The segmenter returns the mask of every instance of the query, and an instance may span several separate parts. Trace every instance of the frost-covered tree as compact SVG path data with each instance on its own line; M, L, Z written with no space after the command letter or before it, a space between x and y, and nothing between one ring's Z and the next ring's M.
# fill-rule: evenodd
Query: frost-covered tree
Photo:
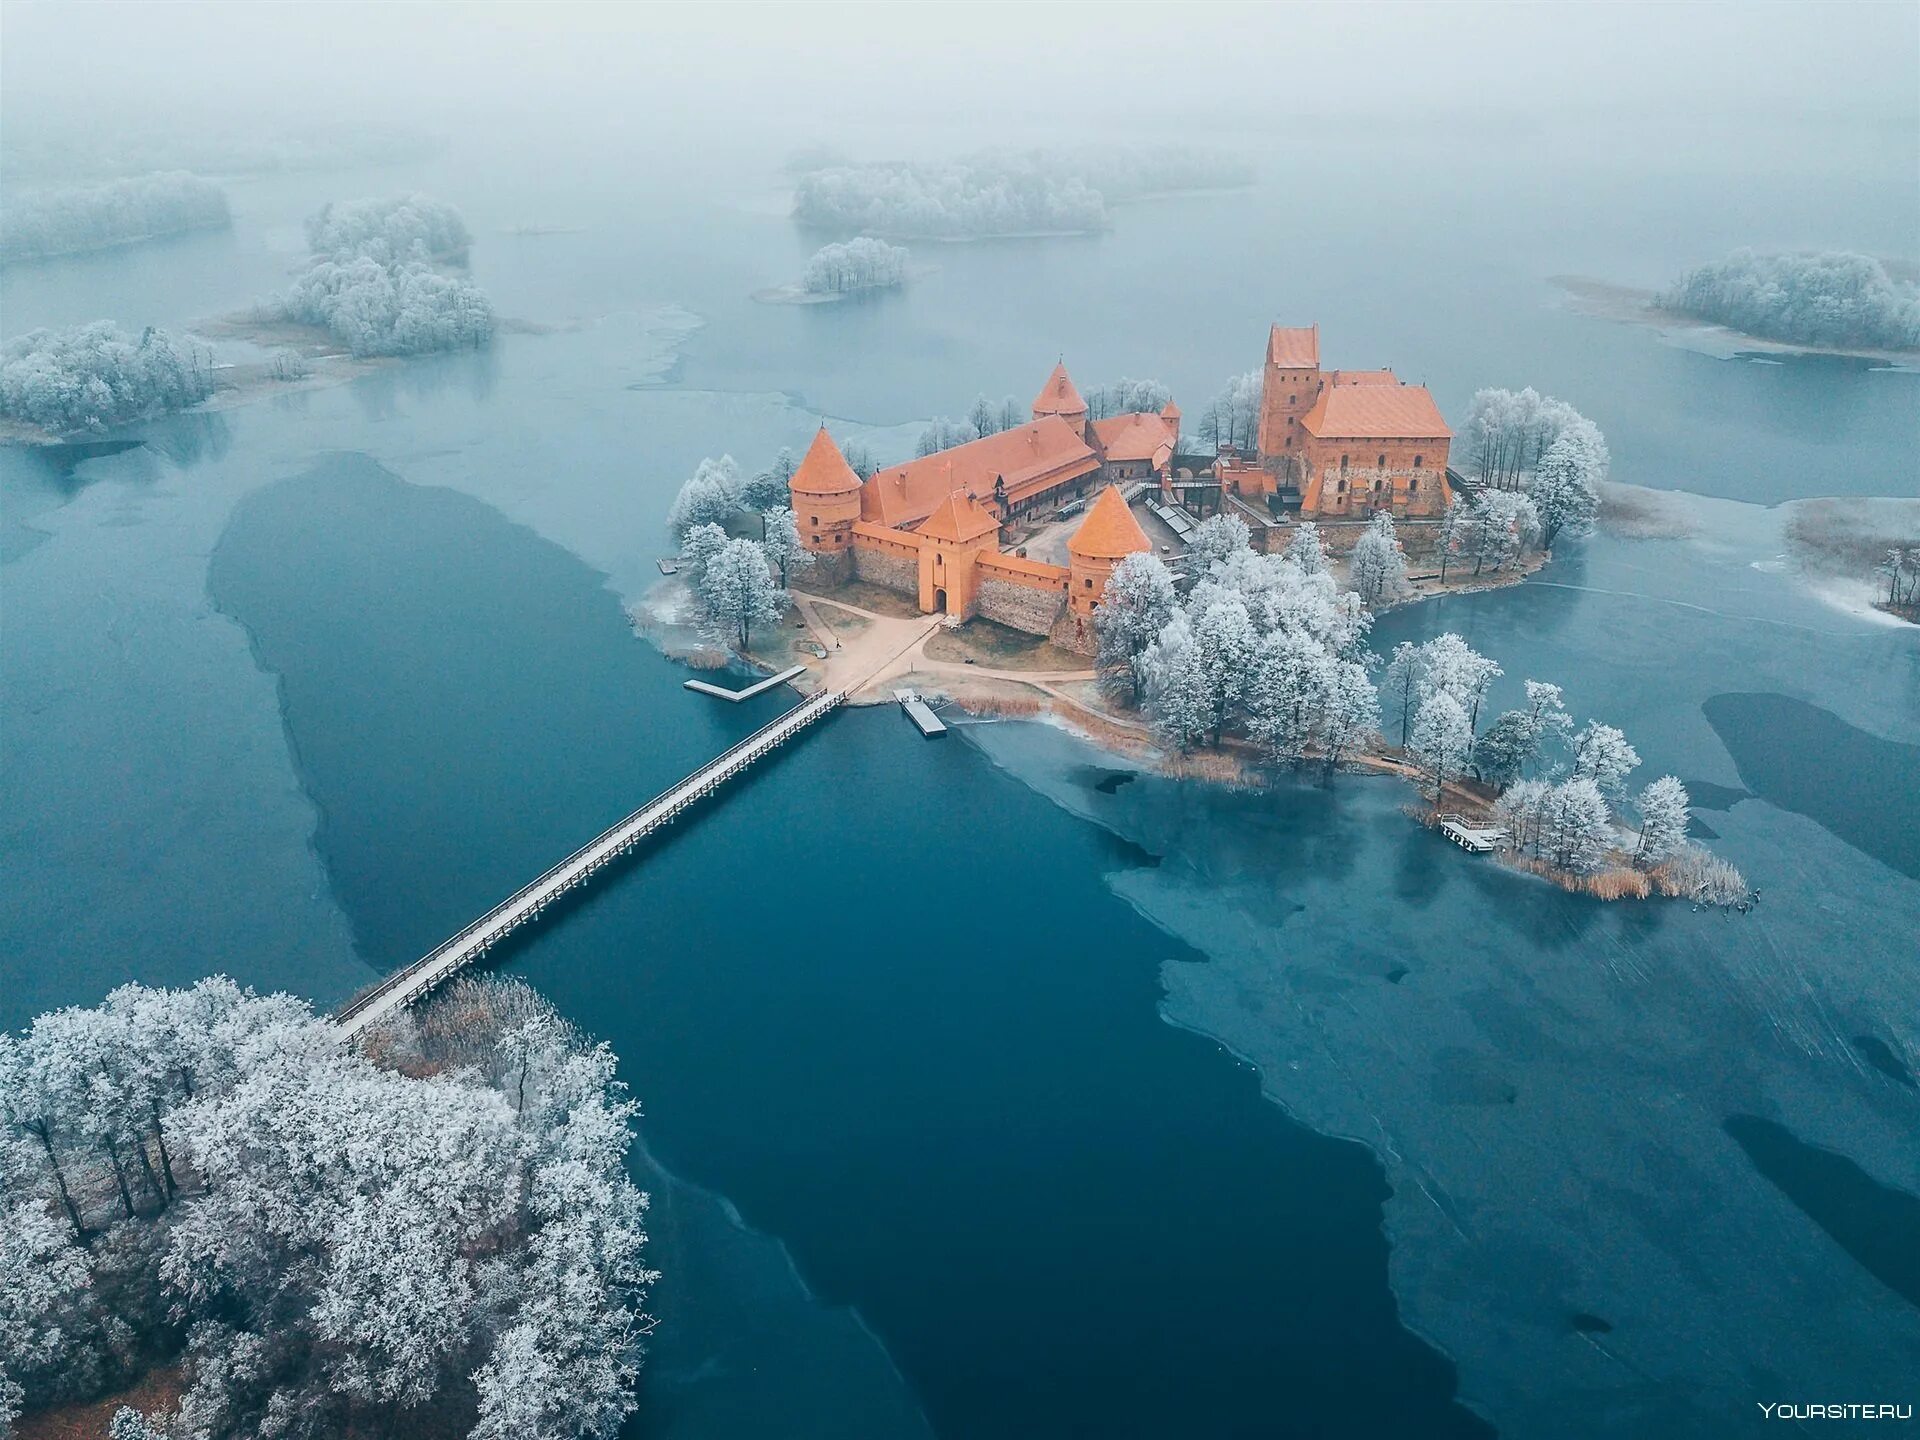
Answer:
M1498 572L1514 561L1538 535L1539 525L1537 514L1529 496L1518 492L1487 490L1478 495L1461 523L1460 549L1473 561L1476 578L1488 568Z
M1103 419L1130 413L1157 413L1171 402L1172 396L1168 387L1156 380L1138 380L1124 378L1112 384L1095 388L1084 395L1090 419Z
M1583 418L1566 426L1541 460L1527 493L1536 513L1542 545L1551 547L1559 535L1578 536L1589 531L1599 507L1600 487L1606 477L1609 461L1607 448L1598 428Z
M1224 591L1200 598L1192 607L1193 636L1203 659L1213 708L1212 725L1216 745L1229 719L1246 694L1259 635L1243 599L1230 591Z
M1904 349L1920 348L1920 287L1891 280L1881 262L1865 255L1836 251L1807 254L1763 255L1743 248L1724 259L1689 272L1662 299L1664 306L1754 335L1790 343Z
M481 1414L504 1372L544 1421L517 1434L609 1436L629 1411L645 1330L644 1199L625 1175L633 1109L604 1046L590 1046L520 984L464 981L419 1013L390 1021L352 1049L301 1001L259 996L215 979L183 991L122 987L102 1007L52 1012L0 1047L10 1123L0 1168L0 1410L93 1398L128 1385L153 1361L178 1365L185 1389L166 1433L206 1440L414 1431ZM57 1216L48 1169L20 1122L38 1107L15 1099L24 1085L64 1108L56 1132L75 1141L63 1158L86 1221L84 1242ZM146 1155L163 1138L174 1154L174 1190L146 1177ZM123 1409L112 1433L148 1440L149 1422ZM530 1044L495 1044L517 1016ZM138 1117L158 1106L158 1129ZM140 1204L124 1215L126 1189Z
M13 263L91 251L197 230L228 228L232 219L225 191L212 182L181 170L115 180L104 184L55 190L27 191L12 195L0 216L0 262Z
M1599 868L1614 839L1607 800L1591 779L1576 777L1547 788L1542 796L1539 826L1539 844L1544 857L1554 866L1575 873L1589 873Z
M692 593L704 619L717 633L731 637L738 650L746 652L753 626L777 621L785 613L790 598L773 580L765 547L751 539L730 539L702 568Z
M1518 392L1491 388L1481 389L1472 397L1463 426L1467 463L1474 466L1482 483L1504 489L1518 489L1539 463L1566 425L1581 417L1573 407L1528 387Z
M1475 651L1456 633L1447 632L1424 643L1421 648L1424 667L1424 681L1429 689L1452 694L1469 718L1470 729L1477 729L1479 709L1490 686L1504 671L1497 663Z
M1245 698L1249 733L1273 758L1299 765L1324 724L1341 663L1307 635L1283 627L1260 638L1251 657Z
M212 351L204 345L150 327L134 340L107 321L61 330L33 330L0 346L0 414L59 433L95 430L176 411L206 400L213 390Z
M1329 781L1341 762L1354 752L1363 748L1380 728L1380 712L1377 691L1365 665L1357 661L1341 660L1332 662L1332 672L1322 700L1322 711L1318 726L1318 735L1327 777Z
M871 478L877 472L878 466L869 448L863 443L855 441L842 445L842 453L849 466L863 482Z
M794 513L784 506L768 510L763 517L765 533L762 543L767 557L777 573L779 586L784 589L793 577L810 571L815 566L815 556L802 545Z
M1150 552L1137 552L1124 557L1110 573L1094 616L1096 664L1105 686L1125 700L1137 701L1143 692L1142 660L1149 646L1172 618L1177 601L1173 576L1164 563Z
M1635 805L1641 820L1640 832L1634 855L1635 864L1649 869L1674 855L1686 844L1690 820L1690 797L1681 781L1670 775L1655 780L1642 791Z
M1505 712L1477 739L1472 759L1478 778L1503 792L1541 759L1543 748L1552 739L1566 740L1571 725L1559 686L1528 679L1525 683L1527 706Z
M1427 663L1425 650L1411 642L1400 642L1395 647L1383 672L1381 696L1386 713L1400 725L1402 747L1407 746L1413 717L1427 689Z
M1444 586L1449 563L1461 548L1470 530L1466 509L1457 498L1451 498L1448 502L1436 525L1434 535L1434 549L1440 566L1439 583Z
M968 414L968 423L978 438L997 433L1002 429L999 423L1000 413L997 407L983 394L977 397Z
M1317 527L1311 520L1298 523L1290 540L1286 554L1300 569L1304 575L1318 575L1328 570L1327 555Z
M1197 436L1207 444L1230 447L1249 452L1256 447L1263 388L1263 374L1258 368L1233 377L1200 413L1197 424Z
M789 483L797 468L797 462L791 450L783 446L769 467L738 483L738 502L745 508L763 513L777 507L792 507Z
M922 431L916 445L916 454L919 459L982 437L966 422L956 422L943 417L935 417Z
M708 565L725 548L729 538L725 530L720 524L709 521L694 525L688 531L681 545L682 573L690 590L697 592Z
M1176 612L1142 657L1141 672L1144 677L1148 711L1158 732L1184 754L1205 738L1212 725L1216 708L1212 674L1184 610Z
M712 523L724 526L741 507L741 483L737 465L729 454L718 459L704 458L693 474L682 486L669 511L668 522L675 535L683 538L696 525Z
M1382 512L1374 516L1356 544L1350 560L1349 571L1353 589L1370 608L1378 609L1402 599L1410 590L1405 559L1396 537L1394 522L1390 514Z
M1572 742L1573 757L1572 776L1592 780L1604 795L1616 798L1621 795L1627 777L1640 763L1640 756L1619 729L1591 719Z
M869 236L860 236L849 241L829 244L817 251L806 264L802 279L802 288L811 294L842 294L901 286L907 278L910 251Z
M1194 578L1205 577L1218 566L1243 553L1250 553L1250 530L1244 521L1231 514L1218 514L1198 523L1190 538L1186 554L1188 563L1187 573Z
M1459 773L1472 748L1473 735L1467 712L1455 696L1446 690L1433 689L1424 697L1415 715L1407 747L1408 753L1421 767L1432 799L1438 803L1447 781Z

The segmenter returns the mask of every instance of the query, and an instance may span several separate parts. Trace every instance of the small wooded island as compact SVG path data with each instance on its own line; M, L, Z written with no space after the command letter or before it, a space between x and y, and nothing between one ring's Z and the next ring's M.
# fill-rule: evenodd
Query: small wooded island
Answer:
M1547 560L1552 543L1591 527L1609 462L1600 430L1566 404L1532 391L1481 390L1469 410L1463 470L1450 463L1454 438L1428 391L1384 372L1322 369L1317 328L1273 327L1263 369L1233 380L1203 415L1204 451L1186 447L1181 410L1155 382L1125 381L1083 395L1060 364L1020 419L1011 403L976 402L966 422L933 421L912 460L885 466L850 458L822 426L807 451L744 480L730 457L706 461L682 489L670 519L683 544L667 613L686 613L739 654L768 664L810 663L821 683L884 700L901 681L991 714L1055 713L1099 739L1175 772L1252 785L1279 769L1392 771L1419 785L1425 822L1463 821L1513 864L1604 898L1664 894L1745 906L1749 893L1739 875L1687 839L1689 800L1679 780L1665 775L1629 799L1628 779L1641 760L1622 732L1596 719L1577 726L1557 685L1529 679L1525 706L1494 715L1484 704L1502 668L1454 635L1397 648L1382 672L1365 642L1376 613L1444 590L1513 581Z

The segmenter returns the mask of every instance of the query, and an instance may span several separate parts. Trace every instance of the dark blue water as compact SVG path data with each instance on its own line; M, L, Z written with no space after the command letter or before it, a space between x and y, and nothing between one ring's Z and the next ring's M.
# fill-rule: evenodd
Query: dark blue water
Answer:
M1421 1434L1467 1423L1431 1339L1460 1365L1460 1390L1512 1434L1720 1435L1762 1388L1886 1390L1920 1372L1920 1314L1835 1240L1822 1189L1775 1184L1723 1123L1762 1114L1893 1192L1920 1194L1920 1101L1888 1062L1920 1054L1920 884L1896 864L1920 781L1884 759L1920 742L1920 642L1814 598L1782 564L1777 515L1717 504L1702 542L1593 540L1529 585L1393 614L1379 644L1457 628L1507 666L1497 705L1528 675L1563 682L1575 711L1625 726L1647 760L1717 801L1714 841L1766 894L1738 921L1672 906L1604 907L1464 859L1408 824L1390 783L1237 795L1149 779L1042 726L983 726L931 748L888 715L839 717L507 957L619 1050L648 1113L656 1261L667 1271L646 1394L648 1426L681 1436L900 1434L994 1430ZM911 447L916 418L1033 387L1061 349L1081 382L1155 374L1187 401L1255 362L1268 320L1320 321L1332 364L1393 364L1456 414L1479 384L1539 385L1602 421L1622 480L1768 503L1805 493L1910 494L1919 439L1912 374L1714 360L1560 308L1546 276L1571 270L1648 286L1739 242L1898 250L1914 231L1910 139L1835 171L1829 145L1789 148L1747 169L1705 150L1647 172L1597 146L1584 168L1525 169L1533 137L1322 138L1251 193L1128 206L1107 236L934 250L935 274L874 306L766 307L746 297L795 276L809 248L759 169L461 151L429 170L272 179L235 188L235 231L0 275L6 330L97 318L179 325L250 302L299 259L299 218L326 198L427 187L475 222L474 272L507 314L561 328L245 407L136 427L137 448L58 463L1 450L0 1024L137 979L174 983L217 969L331 1002L415 953L771 712L695 703L619 616L656 578L668 498L701 456L730 449L747 465L808 438L820 410L868 423L876 449ZM1771 713L1715 713L1713 697L1761 693L1835 717L1787 751ZM1857 781L1890 848L1822 806ZM510 236L539 222L583 225L577 235ZM1422 223L1381 223L1389 191Z
M646 1102L648 1147L674 1171L730 1197L748 1223L781 1236L819 1298L859 1308L944 1436L1490 1434L1451 1401L1452 1367L1400 1327L1386 1282L1379 1165L1362 1147L1313 1136L1261 1099L1255 1075L1208 1040L1167 1027L1156 1015L1162 963L1197 959L1114 898L1101 876L1151 862L1019 787L964 744L924 745L890 710L843 715L776 758L536 935L507 961L623 1056L625 1076ZM599 578L566 553L456 492L409 487L360 457L341 456L244 500L213 558L209 588L281 683L290 748L324 817L317 842L363 956L399 965L569 846L763 720L777 698L721 707L677 689L678 674L636 642Z

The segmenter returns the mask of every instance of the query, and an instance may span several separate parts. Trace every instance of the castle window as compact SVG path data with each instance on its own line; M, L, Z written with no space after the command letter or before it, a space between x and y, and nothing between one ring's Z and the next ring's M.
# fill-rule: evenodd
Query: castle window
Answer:
M1349 455L1343 454L1340 460L1340 471L1343 476L1347 473L1349 466Z
M809 517L810 524L817 526L819 522L817 515L814 515Z
M1093 581L1091 578L1087 578L1084 582L1085 588L1090 589L1093 587Z
M1378 457L1377 468L1385 469L1387 464L1387 456L1382 452Z
M1415 455L1413 462L1413 468L1417 470L1423 468L1423 455Z
M1418 492L1419 478L1417 476L1410 478L1408 489L1410 495Z
M811 536L812 543L818 544L820 541L820 536L816 533Z

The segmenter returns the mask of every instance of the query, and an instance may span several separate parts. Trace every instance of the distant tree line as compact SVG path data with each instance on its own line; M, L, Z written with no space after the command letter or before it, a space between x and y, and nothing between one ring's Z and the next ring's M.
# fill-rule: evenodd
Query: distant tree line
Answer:
M1720 261L1692 270L1661 298L1665 307L1717 323L1750 335L1790 343L1894 349L1920 349L1920 287L1891 280L1881 262L1865 255L1842 251L1766 255L1742 248Z
M849 241L828 244L816 252L809 260L802 277L802 287L812 294L840 294L899 286L905 282L910 254L908 250L871 237L861 236Z
M1170 389L1158 380L1136 380L1123 378L1118 381L1086 392L1083 397L1087 404L1090 419L1099 420L1131 413L1157 413L1173 400Z
M457 212L442 202L416 195L325 208L307 221L307 236L316 257L275 307L286 319L323 327L356 356L405 355L484 345L491 340L495 321L490 301L470 280L438 271L434 263L464 258L471 236Z
M232 224L227 195L214 183L181 170L82 187L24 192L10 198L0 216L0 262L13 263L89 251L195 230L224 228Z
M150 328L133 340L111 322L101 321L84 326L28 332L0 346L0 414L61 434L100 429L179 410L205 400L213 391L212 352L206 345Z
M634 1114L606 1045L592 1045L520 982L467 980L350 1044L299 999L257 995L219 977L180 991L124 985L97 1007L55 1010L0 1042L0 1423L24 1409L90 1399L127 1387L154 1366L178 1366L183 1386L175 1413L147 1416L123 1408L113 1425L114 1440L314 1440L346 1434L464 1433L477 1440L611 1436L628 1413L649 1321L641 1308L655 1276L644 1266L646 1200L625 1172Z
M833 166L804 174L796 187L794 216L805 224L893 236L963 239L1032 232L1096 230L1109 224L1108 205L1142 194L1247 183L1251 173L1244 164L1218 154L1175 147L1105 147L1070 151L988 151L950 161L931 163L887 162Z

